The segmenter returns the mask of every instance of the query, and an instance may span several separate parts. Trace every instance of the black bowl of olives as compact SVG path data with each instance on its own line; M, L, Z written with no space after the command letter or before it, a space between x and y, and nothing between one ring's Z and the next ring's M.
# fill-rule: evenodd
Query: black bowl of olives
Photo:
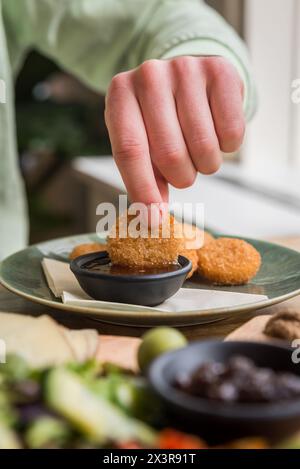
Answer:
M210 442L218 444L236 438L251 436L261 436L274 443L300 430L300 365L293 361L293 349L289 347L262 343L242 342L201 341L193 343L182 349L162 355L150 367L149 378L154 390L164 402L170 418L179 423L184 430L196 432Z

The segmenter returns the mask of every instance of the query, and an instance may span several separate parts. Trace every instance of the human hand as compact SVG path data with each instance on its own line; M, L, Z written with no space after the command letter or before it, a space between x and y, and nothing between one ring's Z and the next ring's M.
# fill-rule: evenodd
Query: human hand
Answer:
M150 60L143 63L136 69L116 75L112 80L106 98L105 118L109 133L114 157L132 202L142 202L148 205L168 201L168 183L178 188L185 188L193 185L197 173L212 174L218 170L222 161L221 152L233 152L239 149L243 141L245 126L243 111L243 83L236 69L223 57L194 57L186 56L167 60Z

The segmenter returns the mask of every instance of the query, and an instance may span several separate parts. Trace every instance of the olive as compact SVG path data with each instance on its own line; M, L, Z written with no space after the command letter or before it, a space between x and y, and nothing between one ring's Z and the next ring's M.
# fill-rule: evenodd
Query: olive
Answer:
M188 343L184 335L176 329L167 327L158 327L147 332L142 338L142 342L139 348L138 353L138 363L141 371L145 372L154 359L160 355L169 351L177 349L183 347Z

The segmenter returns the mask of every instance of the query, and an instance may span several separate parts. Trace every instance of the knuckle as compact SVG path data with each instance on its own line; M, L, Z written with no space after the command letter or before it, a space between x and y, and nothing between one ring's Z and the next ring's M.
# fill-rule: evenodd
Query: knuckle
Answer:
M237 78L238 74L235 68L226 58L222 57L208 57L210 58L206 58L206 67L211 76L216 79L221 77L223 81L227 78L228 79Z
M117 74L112 78L112 79L110 83L109 90L108 94L109 94L115 91L123 88L126 87L127 83L128 76L128 72L122 72Z
M161 144L157 151L157 155L160 162L160 164L164 169L164 167L177 166L181 163L182 159L182 153L179 149L178 147L171 145L167 143L168 144Z
M157 84L158 80L158 74L160 71L161 67L161 63L159 60L155 59L151 59L146 61L140 65L138 73L139 75L140 81L142 84L146 84L152 86Z
M203 165L200 172L203 174L207 175L211 175L215 173L220 169L221 163L221 159L219 158L212 158L205 164L207 165Z
M111 120L116 114L119 108L122 108L122 104L126 98L131 89L130 78L130 72L123 72L114 76L111 81L108 88L105 98L105 103L104 116L106 125L108 126Z
M239 145L241 142L243 138L245 131L245 127L244 123L237 123L224 127L221 132L221 137L224 142L230 144L235 145Z
M219 145L214 138L208 137L198 137L194 143L194 159L196 168L200 173L208 175L213 174L219 170L221 163L221 155Z
M128 91L128 76L127 72L124 72L114 76L111 81L105 98L105 107L104 114L106 125L110 121L110 117L113 115L113 111L119 106L122 100Z
M144 151L144 150L143 146L139 143L135 141L127 140L129 141L123 141L121 146L114 151L114 157L117 162L132 162L139 161Z
M157 164L160 170L166 177L173 186L179 189L189 188L195 182L196 174L197 174L195 169L193 172L192 168L185 168L184 163L186 160L187 156L183 150L173 145L165 144L159 148L156 152L156 156Z
M216 146L214 140L208 137L204 137L196 136L191 140L191 146L196 149L197 152L202 154L206 156L210 156L215 154L216 152Z
M171 60L171 63L175 71L179 72L180 73L184 73L194 64L195 60L195 58L190 56L180 56L182 57L178 57Z
M150 204L153 199L153 186L150 182L149 184L144 178L140 180L136 179L134 182L134 186L136 194L142 194L144 203L148 203L145 201L149 201Z

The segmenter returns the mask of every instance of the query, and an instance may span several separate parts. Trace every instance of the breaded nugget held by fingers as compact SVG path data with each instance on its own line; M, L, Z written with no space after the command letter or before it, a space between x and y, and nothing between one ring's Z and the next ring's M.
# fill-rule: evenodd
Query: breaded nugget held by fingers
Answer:
M105 251L107 250L107 246L106 244L96 243L86 243L75 246L69 256L70 259L72 260L82 255L96 252Z
M108 237L108 242L107 247L112 264L136 267L149 267L162 266L177 263L179 254L183 247L183 239L173 217L169 215L165 216L163 221L154 237L151 237L151 233L150 229L144 234L147 236L141 236L133 237L130 233L130 224L136 217L136 215L127 215L127 221L123 214L118 219L115 228ZM122 230L125 230L125 238L122 234Z
M261 264L261 257L258 251L250 244L243 240L228 238L220 238L211 242L198 251L198 271L201 276L215 284L222 285L240 285L248 283L257 273Z

